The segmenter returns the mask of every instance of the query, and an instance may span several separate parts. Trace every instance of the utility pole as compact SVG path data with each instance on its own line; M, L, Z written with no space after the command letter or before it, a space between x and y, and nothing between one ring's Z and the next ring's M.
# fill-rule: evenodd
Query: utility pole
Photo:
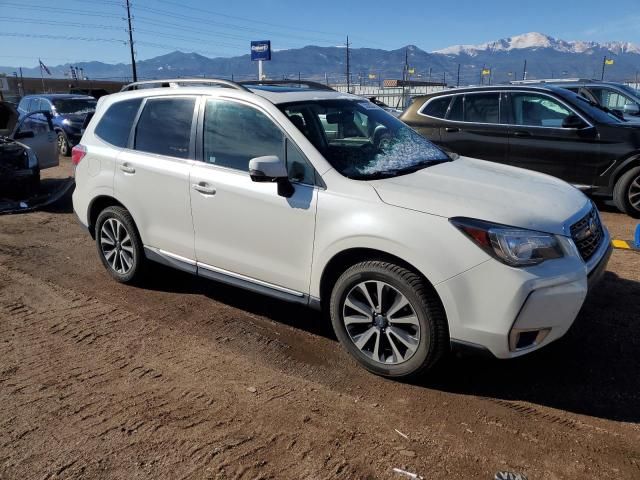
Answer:
M20 89L19 89L21 96L24 96L25 93L24 84L23 74L22 67L19 67L20 79Z
M349 38L347 34L346 53L346 64L347 86L347 93L351 93L350 76L350 47Z
M428 82L431 82L432 76L432 67L429 67L428 76Z
M459 87L460 85L460 70L461 66L462 65L458 64L457 69L457 81L456 86Z
M137 82L137 73L134 49L132 30L132 26L130 8L130 0L126 0L126 4L128 25L128 29L130 50L132 66L133 82Z
M446 83L446 71L444 71L443 74L443 82L444 86L448 85Z
M607 60L606 54L603 59L602 67L601 80L602 82L604 79L605 68Z
M522 80L526 80L527 78L527 61L525 58L524 62L523 73Z

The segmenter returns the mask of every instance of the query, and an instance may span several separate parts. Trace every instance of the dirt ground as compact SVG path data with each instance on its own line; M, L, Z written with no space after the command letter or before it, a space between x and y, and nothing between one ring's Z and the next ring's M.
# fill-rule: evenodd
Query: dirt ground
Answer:
M640 479L640 253L616 250L602 284L591 294L569 334L548 348L522 359L506 361L468 357L447 359L434 374L414 385L377 378L356 365L338 345L328 323L320 314L157 266L143 287L125 287L111 280L98 259L93 241L75 222L69 197L47 211L0 217L0 479L116 478L185 479L215 478L278 479L403 479L391 469L396 466L429 479L492 479L499 470L525 473L529 479ZM635 222L603 204L605 222L617 238L631 238ZM56 177L70 172L68 161L44 177ZM44 178L48 189L58 180Z

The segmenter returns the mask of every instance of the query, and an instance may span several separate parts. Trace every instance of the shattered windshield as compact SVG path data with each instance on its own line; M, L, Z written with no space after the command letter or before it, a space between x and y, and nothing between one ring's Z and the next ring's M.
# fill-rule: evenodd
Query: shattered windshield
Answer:
M93 112L95 109L97 101L94 99L59 99L52 102L58 114L77 114Z
M366 180L391 177L411 173L420 169L451 160L443 151L400 121L369 101L344 100L313 101L279 106L292 122L342 175L353 179Z

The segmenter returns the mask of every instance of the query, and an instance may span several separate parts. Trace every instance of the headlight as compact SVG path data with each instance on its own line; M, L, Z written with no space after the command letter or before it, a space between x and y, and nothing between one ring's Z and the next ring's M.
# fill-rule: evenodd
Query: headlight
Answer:
M487 253L505 264L515 267L521 267L539 264L549 259L559 258L563 256L563 251L556 237L551 234L501 225L474 219L460 218L450 218L450 222Z
M62 124L69 126L72 124L71 120L66 118L62 120Z
M34 151L30 148L27 148L26 150L28 158L28 168L36 168L38 165L38 160L37 156Z

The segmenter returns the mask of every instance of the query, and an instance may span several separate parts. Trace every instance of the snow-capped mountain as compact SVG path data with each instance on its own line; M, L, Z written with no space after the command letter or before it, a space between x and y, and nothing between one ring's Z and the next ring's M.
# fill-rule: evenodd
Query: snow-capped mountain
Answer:
M504 52L529 49L533 50L540 49L551 49L558 52L579 54L592 52L604 49L616 54L633 53L640 54L640 46L629 42L609 42L601 44L594 42L561 40L539 32L531 32L476 45L456 45L431 52L436 54L477 56L481 53Z

